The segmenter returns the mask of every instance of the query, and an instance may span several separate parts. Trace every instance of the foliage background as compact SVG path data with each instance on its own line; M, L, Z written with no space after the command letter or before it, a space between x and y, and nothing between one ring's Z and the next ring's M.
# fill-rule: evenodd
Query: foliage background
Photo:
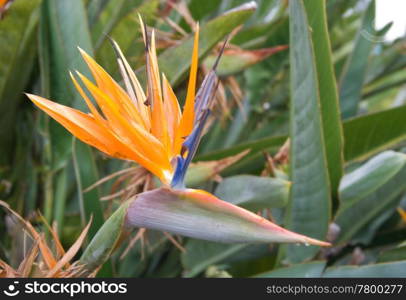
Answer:
M84 48L119 81L119 76L114 54L106 36L112 37L120 44L133 67L142 78L144 59L137 14L141 14L148 25L157 28L161 68L176 87L177 94L184 98L184 79L190 63L192 25L196 19L201 25L201 74L210 66L221 42L231 32L230 49L219 68L222 84L210 130L203 139L196 161L217 161L249 149L249 153L231 166L222 169L224 162L196 164L189 172L189 183L213 192L223 199L262 213L287 228L317 238L332 241L335 246L329 249L291 245L226 245L178 237L170 238L162 233L149 231L126 252L129 241L135 241L136 231L123 243L97 275L108 277L195 277L293 276L297 277L346 276L406 276L406 226L401 207L406 208L406 172L404 148L406 137L406 73L405 38L386 43L382 37L390 25L380 29L374 28L374 0L316 0L312 1L256 0L257 10L243 8L224 15L225 11L243 4L242 0L178 1L148 0L15 0L3 14L0 25L0 197L21 215L39 228L43 227L38 211L42 213L47 222L57 224L57 231L65 248L72 245L92 214L93 222L83 249L112 212L128 193L101 201L104 196L117 193L119 184L113 179L89 191L83 191L102 178L130 166L120 161L109 159L73 138L60 126L33 107L22 92L31 92L83 110L84 105L69 79L68 70L87 71L76 47ZM16 268L26 253L26 234L1 211L0 233L0 258ZM255 50L283 45L290 47L268 57ZM144 182L135 186L133 193L150 186ZM131 179L127 178L120 185L129 185Z

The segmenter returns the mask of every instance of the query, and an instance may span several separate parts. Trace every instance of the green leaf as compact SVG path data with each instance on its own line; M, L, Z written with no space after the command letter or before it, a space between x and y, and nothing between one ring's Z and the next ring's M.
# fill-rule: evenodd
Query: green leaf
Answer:
M278 207L283 207L287 204L289 195L290 183L288 181L276 178L263 177L248 175L238 175L240 176L227 177L220 182L215 191L216 196L223 200L239 206L243 207L252 211L256 211L267 208Z
M216 72L218 76L228 76L236 74L243 71L247 69L253 65L262 61L266 59L270 56L284 50L288 47L283 45L269 48L260 49L254 50L229 50L224 52L220 61L217 67ZM217 55L209 55L204 61L204 66L209 69L213 67L217 59Z
M378 95L378 94L382 94L387 91L393 89L402 85L406 82L406 71L403 67L399 70L386 73L385 75L368 85L363 88L363 95L362 93L363 98L366 98Z
M250 271L254 270L254 275L256 267L254 260L272 257L274 256L274 251L266 244L259 245L247 244L237 244L229 245L193 239L188 239L185 246L186 251L182 253L181 258L182 265L185 271L183 274L184 277L194 277L206 270L211 266L216 266L220 269L224 267L234 275L235 270L239 278L239 267L236 271L233 267L242 263L244 271L249 273ZM250 265L247 269L246 262Z
M328 172L326 158L320 107L320 102L318 94L317 69L314 63L314 53L303 1L289 1L290 15L290 47L291 81L290 128L291 145L290 150L290 167L292 186L291 199L287 209L285 224L287 228L300 233L321 239L325 238L330 217L331 203ZM318 251L319 247L291 246L286 246L286 260L292 263L296 263L313 257Z
M222 174L225 177L238 175L243 174L248 174L259 175L263 171L266 166L265 158L264 157L264 153L258 152L253 155L248 155L240 161L226 169ZM280 177L280 178L288 180L288 176L285 172L281 171L279 172L275 172L276 177ZM269 151L276 154L277 148L270 148L265 151Z
M311 35L314 47L314 54L317 72L323 130L330 182L331 190L334 196L337 194L339 182L343 173L343 132L340 117L339 100L331 54L331 46L328 31L326 11L326 2L323 0L315 0L311 1L303 1L307 13L309 25L311 26Z
M356 160L362 160L378 152L388 148L406 139L406 122L404 121L406 117L406 105L374 113L351 119L344 123L344 128L345 146L344 153L345 161L349 162Z
M101 13L107 4L108 4L109 0L90 0L88 6L87 4L87 8L89 24L91 27L98 19Z
M14 129L16 125L16 118L18 111L17 107L23 97L23 92L29 79L35 59L37 49L35 45L36 33L38 18L37 8L42 0L21 0L12 4L2 20L0 20L0 41L1 45L0 58L0 149L2 149L2 154L0 157L0 166L4 166L9 163L15 147L15 138Z
M86 272L83 276L90 274L100 267L108 260L117 244L123 231L123 226L127 212L129 202L125 202L112 214L99 230L85 250L80 259L80 262L84 264Z
M246 26L239 31L232 40L232 43L245 48L252 48L263 47L266 45L276 45L275 41L278 40L278 43L283 43L287 42L288 38L288 19L285 13L286 13L287 4L276 0L276 5L279 6L272 9L276 8L276 12L272 20L254 24Z
M406 156L405 154L392 151L386 151L376 156L360 167L348 174L344 176L340 184L340 197L343 206L351 205L356 201L363 198L369 194L373 193L375 191L388 181L402 169L406 162Z
M406 64L406 59L402 54L402 39L399 39L389 46L381 50L384 50L378 55L373 56L370 58L370 62L368 66L366 82L367 86L364 87L363 92L367 92L367 90L370 90L370 83L374 86L376 81L380 81L387 76L397 72L397 70L401 70Z
M212 48L234 29L245 22L254 12L256 8L255 2L249 2L231 10L201 26L199 41L199 59L204 58ZM172 47L163 52L158 58L160 69L167 77L170 82L175 85L180 81L189 70L193 45L193 36L189 36L183 43L178 46Z
M402 159L399 163L404 166L400 169L393 165L394 162L388 164L392 165L392 168L386 176L379 168L373 168L378 161L386 170L385 159L386 154L381 154L361 167L363 171L367 172L370 167L374 169L373 173L358 180L358 184L361 194L367 194L363 197L353 197L354 193L347 190L346 195L350 196L348 201L344 197L337 213L335 222L340 228L340 234L336 242L339 243L350 240L356 233L368 224L373 221L387 210L387 207L395 201L399 201L398 196L406 190L404 183L404 179L406 175L406 171L404 154L399 154L404 157L398 157L394 153L392 159L396 161ZM363 182L370 180L380 175L383 181L376 183L379 187L375 190L371 188L371 192L367 193L368 189L364 187L370 186L370 182ZM353 172L362 173L357 170ZM352 188L358 188L356 185ZM349 176L355 176L353 174Z
M390 224L393 216L397 214L396 209L399 204L401 195L394 197L394 199L386 204L381 210L380 214L373 219L362 227L357 232L351 239L351 243L354 244L370 245L370 243L376 239L379 239L381 235L385 235L388 239L392 238L396 238L395 235L388 234L385 230L387 222ZM383 244L386 242L380 242L377 244ZM391 231L393 229L388 229Z
M73 106L80 109L85 110L86 106L84 102L76 91L69 76L69 70L78 70L85 74L89 74L88 70L84 61L80 58L80 54L77 47L82 48L92 56L93 52L87 21L85 9L82 0L62 1L43 0L41 16L41 42L40 46L41 54L42 80L47 82L43 82L43 96L50 97L61 104Z
M239 244L229 245L217 243L198 240L190 239L186 244L186 252L182 254L181 259L182 265L186 271L184 274L185 277L193 277L197 275L203 271L211 265L215 264L220 263L229 257L234 256L252 246L247 244Z
M201 0L192 0L188 2L188 7L192 15L195 20L201 20L206 16L211 14L217 10L220 5L222 1L220 0L215 0L207 1L203 6Z
M356 277L373 277L377 278L400 277L406 277L406 261L398 261L400 262L387 263L383 263L361 266L351 266L333 267L327 268L322 277L343 277L347 278Z
M273 136L267 138L261 139L254 141L240 144L230 147L226 149L215 151L203 154L196 157L196 160L204 160L202 161L220 159L224 158L228 156L235 155L245 150L249 149L251 150L247 158L259 152L266 150L270 148L277 148L281 146L286 141L287 137L285 136Z
M356 39L353 51L347 60L340 79L340 101L342 114L343 118L348 118L356 115L358 111L358 105L360 100L362 87L365 79L369 55L374 41L373 37L375 33L375 29L373 28L375 16L375 1L371 0L363 17L362 24Z
M262 273L253 277L260 278L299 278L297 277L304 278L315 278L320 277L325 267L326 262L322 261L314 261L309 263L297 264L289 267L281 268Z
M93 25L92 28L92 39L96 50L101 46L116 25L128 14L138 7L142 2L141 0L116 0L114 1L110 1L106 4L104 4L102 10L99 14L96 20L92 18L95 13L93 13L93 7L92 10L92 17L91 21ZM93 4L96 6L98 4Z
M380 254L378 258L378 262L388 262L393 261L406 260L406 242L404 242L402 243L396 247L382 252Z

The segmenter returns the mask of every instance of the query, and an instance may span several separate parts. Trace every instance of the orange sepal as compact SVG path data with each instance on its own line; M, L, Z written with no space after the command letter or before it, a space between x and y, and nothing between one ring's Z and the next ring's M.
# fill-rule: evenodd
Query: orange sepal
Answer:
M177 131L177 136L175 142L175 148L177 152L179 152L185 137L189 135L193 128L194 124L195 112L194 114L195 95L197 75L198 63L199 34L199 26L197 23L194 39L194 44L190 72L188 85L187 94L183 111L182 117L180 121L179 127Z
M134 149L132 149L124 143L106 126L97 122L92 115L88 115L75 109L56 103L44 98L35 95L27 94L31 101L63 126L76 137L80 140L94 147L110 156L118 158L136 161L142 165L160 178L163 179L168 176L162 171L161 167L151 161Z

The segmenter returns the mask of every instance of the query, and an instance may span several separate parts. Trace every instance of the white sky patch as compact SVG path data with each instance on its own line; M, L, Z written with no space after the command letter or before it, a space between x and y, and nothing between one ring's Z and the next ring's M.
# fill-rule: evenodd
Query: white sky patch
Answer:
M392 21L393 24L389 31L385 35L385 41L392 41L405 35L406 33L406 0L376 0L376 16L375 25L378 30L383 28L387 24Z

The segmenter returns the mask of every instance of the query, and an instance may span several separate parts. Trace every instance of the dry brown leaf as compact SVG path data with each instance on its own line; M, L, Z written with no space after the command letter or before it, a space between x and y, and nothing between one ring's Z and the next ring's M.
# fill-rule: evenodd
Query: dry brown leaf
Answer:
M17 272L20 276L21 277L28 277L30 274L34 263L36 258L37 258L39 251L39 242L37 239L34 244L32 246L29 252L29 253L20 264L18 269Z
M65 254L57 263L48 273L46 276L47 278L52 277L59 271L68 263L72 260L79 250L84 240L87 235L89 229L92 222L92 217L89 222L75 242L69 249Z
M65 251L61 243L58 235L55 230L53 230L41 213L38 212L38 214L41 220L45 225L51 234L55 243L57 254L57 258L62 257L65 253Z

